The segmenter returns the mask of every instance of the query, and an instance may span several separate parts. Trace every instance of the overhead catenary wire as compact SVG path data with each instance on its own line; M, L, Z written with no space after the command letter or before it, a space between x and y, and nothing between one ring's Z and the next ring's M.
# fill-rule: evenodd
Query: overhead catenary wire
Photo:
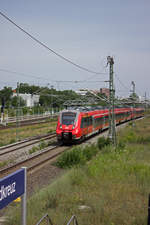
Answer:
M58 53L52 49L50 48L45 44L36 38L20 26L16 24L16 23L3 13L0 10L0 15L3 17L12 24L28 36L33 40L35 41L42 46L51 52L56 55L60 58L69 63L82 70L86 71L90 73L97 74L104 74L106 73L102 73L94 71L80 65L75 63L69 59Z
M129 88L125 85L123 83L120 79L116 73L115 75L116 77L120 83L125 89L129 91Z
M22 72L13 71L6 69L4 69L0 68L0 72L10 73L25 77L30 77L38 79L43 79L44 78L42 77L38 76L37 76L30 74L26 74ZM45 77L44 79L48 80L49 80L51 79L46 79Z
M127 92L131 92L131 88L128 88L120 79L116 73L115 75L120 84L127 90L129 91ZM139 93L142 92L136 88ZM121 92L122 92L122 91L121 90Z
M7 69L1 68L0 67L0 72L10 73L25 77L30 77L38 79L43 79L43 78L44 77L40 77L38 74L37 76L32 74L27 74L22 72L12 71ZM85 82L89 83L88 82L92 83L99 82L97 83L101 82L105 82L107 81L98 80L92 81L88 81L88 79L86 80L55 80L44 78L45 79L50 81L53 82L68 83L81 83Z

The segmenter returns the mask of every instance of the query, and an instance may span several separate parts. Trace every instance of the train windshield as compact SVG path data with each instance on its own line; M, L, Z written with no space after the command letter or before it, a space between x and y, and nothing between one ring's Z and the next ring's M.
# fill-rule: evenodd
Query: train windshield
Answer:
M62 114L62 124L67 125L69 125L74 124L76 116L76 113L70 112L65 112L63 113Z

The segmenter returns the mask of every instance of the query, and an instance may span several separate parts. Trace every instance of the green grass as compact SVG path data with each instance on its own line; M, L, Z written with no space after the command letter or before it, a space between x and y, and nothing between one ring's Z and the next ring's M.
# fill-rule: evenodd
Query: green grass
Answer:
M16 128L11 128L3 130L0 130L0 146L2 146L12 143L14 143L16 140L17 135L19 139L22 140L26 138L38 135L40 135L53 132L56 130L56 122L46 122L48 123L40 124L36 124L28 126L22 127L17 128L17 131Z
M29 151L29 154L31 154L38 151L42 150L49 146L51 143L50 141L46 142L48 141L41 141L37 146L33 146Z
M100 149L96 146L90 146L84 149L78 147L74 148L70 154L70 162L76 161L81 163L76 164L70 169L66 169L66 174L58 180L48 187L36 193L28 202L28 225L36 224L45 213L48 213L54 224L67 224L72 215L76 215L79 224L86 225L147 225L147 217L148 195L150 191L150 148L149 133L150 117L136 123L135 127L129 126L119 132L118 139L118 144L116 148L114 148L110 145L106 145ZM20 212L18 208L11 211L7 225L19 225ZM67 159L64 164L67 168L66 163L68 160L69 154L63 157L63 159ZM89 207L83 210L78 208L83 205ZM94 149L95 154L91 155L91 149ZM82 158L81 162L78 158L81 153ZM141 135L141 130L143 130L144 125L144 130ZM77 159L76 158L76 154L78 154Z

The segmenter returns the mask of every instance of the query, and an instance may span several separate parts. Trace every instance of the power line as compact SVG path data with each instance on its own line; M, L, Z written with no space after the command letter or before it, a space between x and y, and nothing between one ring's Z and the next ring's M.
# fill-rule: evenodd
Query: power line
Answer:
M90 73L97 74L104 74L106 73L102 73L90 70L91 69L87 69L87 68L75 63L69 59L68 59L62 55L61 55L47 46L47 45L42 42L29 33L21 27L18 25L8 17L4 14L1 11L0 14L2 16L8 21L15 26L24 33L39 44L50 51L54 54L58 56L60 58L73 65L79 68L80 69L81 69Z
M123 83L115 73L115 75L116 77L122 86L129 91L129 88L124 85Z
M11 73L14 74L25 77L30 77L39 79L43 79L43 77L41 77L33 75L29 74L31 75L20 72L13 71L5 69L0 69L1 72ZM48 78L47 80L49 80ZM45 79L45 78L44 77L44 79Z
M63 80L54 80L54 82L65 83L96 83L101 82L105 82L107 81L102 81L96 80L98 81L93 81L79 80L73 80L75 81L71 80L73 81L69 80L64 81L66 80L62 81Z
M104 82L106 81L101 81L99 80L95 81L81 80L65 80L67 81L63 80L56 80L48 79L44 78L44 79L48 80L52 82L69 83L84 83L82 82L91 83ZM4 69L0 68L0 72L10 73L25 77L30 77L39 79L43 79L43 78L43 77L32 75L26 74L22 72L10 71L12 70Z

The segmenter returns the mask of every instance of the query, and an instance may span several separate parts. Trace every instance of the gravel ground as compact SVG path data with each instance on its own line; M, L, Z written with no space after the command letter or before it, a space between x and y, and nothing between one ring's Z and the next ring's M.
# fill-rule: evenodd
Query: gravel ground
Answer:
M30 174L28 174L27 179L27 196L29 197L34 193L38 191L44 187L45 187L50 184L57 179L63 174L64 174L64 170L56 167L48 163L41 169L34 171L34 173Z

